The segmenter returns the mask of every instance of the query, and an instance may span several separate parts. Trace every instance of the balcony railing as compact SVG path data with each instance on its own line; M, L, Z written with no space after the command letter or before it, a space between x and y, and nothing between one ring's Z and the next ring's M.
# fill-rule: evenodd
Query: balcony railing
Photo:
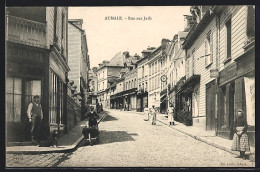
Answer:
M10 41L11 42L19 43L31 46L34 46L43 48L47 48L46 35L46 24L44 23L37 22L18 17L7 15L6 18L6 40Z

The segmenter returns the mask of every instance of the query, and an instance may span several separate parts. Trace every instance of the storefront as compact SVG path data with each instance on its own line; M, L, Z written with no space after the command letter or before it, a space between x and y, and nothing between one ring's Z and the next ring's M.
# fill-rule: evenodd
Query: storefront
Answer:
M160 113L166 113L167 105L167 89L165 89L161 91L160 94Z
M137 101L136 108L137 112L143 112L143 111L146 106L148 107L148 92L146 91L142 91L144 90L137 92L136 97L137 98L136 103Z
M6 113L7 135L7 141L24 141L30 139L30 124L28 120L27 113L27 108L29 104L33 100L33 96L38 95L41 97L41 103L43 108L44 114L44 120L48 119L46 115L48 114L48 94L42 94L48 91L48 52L44 49L30 47L28 46L18 45L14 43L7 42L7 64L6 87Z
M247 122L249 126L248 128L248 132L250 144L255 145L255 84L255 50L254 46L239 57L234 62L224 69L225 70L220 71L219 89L218 93L219 97L218 124L218 130L217 134L222 137L229 139L232 139L234 133L233 131L235 115L238 109L242 109L247 118Z
M43 114L43 121L41 129L41 136L43 140L48 138L52 128L58 129L58 125L60 125L62 130L66 124L67 101L67 88L66 80L67 76L66 74L69 69L66 65L60 64L57 61L57 54L46 49L7 42L7 64L6 87L6 113L7 135L7 142L21 142L30 140L30 134L31 124L28 119L27 112L28 105L33 101L33 96L38 95L41 97L41 102Z
M200 80L200 75L193 75L184 82L184 80L183 78L177 83L176 88L178 91L177 90L176 101L177 119L181 122L188 126L193 125L193 112L197 110L193 108L194 104L193 102L194 94L194 89L196 84L199 84Z

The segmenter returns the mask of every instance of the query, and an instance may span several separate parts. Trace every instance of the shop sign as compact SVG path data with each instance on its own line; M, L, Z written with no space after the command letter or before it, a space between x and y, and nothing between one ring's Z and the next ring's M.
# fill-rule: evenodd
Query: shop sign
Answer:
M235 62L231 64L221 71L219 73L219 84L220 86L225 84L235 79L237 75L236 76L237 72L237 63Z
M248 125L255 126L255 78L253 77L244 77L245 88L246 98L246 107L247 117L247 121Z

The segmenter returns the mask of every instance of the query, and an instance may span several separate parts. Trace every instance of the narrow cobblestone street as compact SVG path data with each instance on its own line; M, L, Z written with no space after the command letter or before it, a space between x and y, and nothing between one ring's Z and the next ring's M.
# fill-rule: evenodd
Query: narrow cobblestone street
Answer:
M128 112L112 110L99 125L100 131L100 143L92 146L89 145L85 146L83 141L78 149L71 153L58 153L31 155L15 154L6 154L6 166L9 167L252 167L254 164L248 160L236 159L232 154L199 141L193 138L183 134L159 122L154 126L149 122L143 120L143 116L134 112Z
M234 158L234 155L194 139L166 126L158 122L156 126L151 125L149 122L143 120L143 116L142 115L131 112L118 111L112 110L109 116L108 115L100 125L100 142L102 143L92 146L84 146L84 144L80 147L57 166L66 167L252 167L252 161Z

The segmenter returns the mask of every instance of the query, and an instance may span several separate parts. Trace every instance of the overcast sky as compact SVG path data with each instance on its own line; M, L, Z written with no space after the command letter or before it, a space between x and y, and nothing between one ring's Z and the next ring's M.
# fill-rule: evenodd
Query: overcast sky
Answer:
M155 47L159 46L162 38L166 38L171 40L176 32L184 30L184 19L183 15L190 15L189 6L169 6L165 7L159 6L149 7L69 7L69 19L83 19L83 28L86 32L91 68L96 66L104 60L110 60L116 53L120 52L129 51L130 55L136 54L141 55L141 51L147 48L148 46ZM123 20L105 20L105 16L122 16ZM153 18L150 20L137 20L140 17L144 18L144 16ZM136 20L128 20L128 17L135 17Z

